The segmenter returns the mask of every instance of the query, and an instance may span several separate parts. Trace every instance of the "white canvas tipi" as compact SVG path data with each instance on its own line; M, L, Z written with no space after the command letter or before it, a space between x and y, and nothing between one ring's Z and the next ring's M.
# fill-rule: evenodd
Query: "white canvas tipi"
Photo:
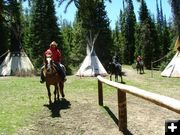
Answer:
M26 54L22 49L20 52L9 52L6 57L5 59L0 66L0 75L3 76L15 75L20 76L30 76L34 74L34 67L31 62L27 55Z
M172 60L170 62L166 67L161 74L162 76L173 77L180 77L180 41L179 36L176 41L175 48L176 46L176 53Z
M93 39L92 41L91 32L90 34L90 38L87 38L87 54L78 71L76 74L78 76L95 76L99 75L104 76L108 75L105 69L98 58L95 52L94 48L94 44L96 39L98 35L97 33Z

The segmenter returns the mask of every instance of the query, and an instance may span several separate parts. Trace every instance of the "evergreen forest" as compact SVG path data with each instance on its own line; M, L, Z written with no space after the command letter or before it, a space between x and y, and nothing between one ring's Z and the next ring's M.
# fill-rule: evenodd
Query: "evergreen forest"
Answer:
M135 63L136 57L140 55L143 57L145 66L147 69L151 69L151 62L155 61L162 58L165 58L154 66L164 67L172 58L175 53L174 45L177 38L180 34L180 0L167 0L171 7L171 11L173 15L170 21L163 12L162 4L162 0L155 0L157 13L156 16L151 13L145 0L135 0L139 2L138 20L135 14L134 9L133 0L119 0L119 4L123 4L123 10L119 10L119 16L115 25L115 29L110 29L110 20L107 15L106 7L105 3L110 5L113 0L37 0L0 0L0 63L4 60L5 56L4 54L9 50L13 52L19 51L23 49L31 60L37 71L40 69L43 63L43 53L49 46L52 41L56 41L58 43L58 47L61 51L63 58L62 62L65 66L67 70L67 74L72 74L73 69L77 69L82 62L86 55L86 48L87 42L86 37L91 33L94 35L99 33L94 46L97 56L106 69L108 63L112 60L112 56L115 55L119 56L121 64L131 65ZM73 23L66 20L58 20L59 17L56 16L55 1L59 4L58 8L62 8L61 4L66 4L65 13L68 9L69 5L75 4L77 11ZM28 8L23 8L24 2L28 3Z

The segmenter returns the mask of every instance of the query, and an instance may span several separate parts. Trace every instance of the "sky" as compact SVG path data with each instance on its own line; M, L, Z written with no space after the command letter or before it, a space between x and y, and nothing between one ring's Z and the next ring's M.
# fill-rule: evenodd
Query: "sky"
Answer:
M106 2L105 4L108 18L110 19L110 26L113 30L115 27L115 23L118 19L119 13L121 8L122 10L123 8L122 0L112 0L112 3ZM67 3L65 1L59 8L57 5L57 3L55 3L56 5L56 15L58 18L65 19L70 22L73 22L75 17L76 10L77 10L73 3L69 6L66 13L64 13L64 10ZM172 18L171 6L170 5L168 2L168 0L162 0L162 2L163 14L166 15L166 19L169 20L173 19ZM157 13L156 6L156 0L146 0L146 2L149 12L150 10L151 16L153 13L156 18L156 11ZM138 16L139 8L140 4L135 1L137 0L133 0L134 10L136 15L136 19L138 20Z

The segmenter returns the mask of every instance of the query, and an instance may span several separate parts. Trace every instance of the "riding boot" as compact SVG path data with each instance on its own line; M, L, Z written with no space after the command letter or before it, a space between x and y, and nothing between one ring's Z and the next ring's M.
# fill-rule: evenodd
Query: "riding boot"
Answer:
M66 77L65 72L61 66L59 65L61 64L57 64L55 63L57 67L58 74L60 75L63 82L65 82L67 80Z
M62 64L60 64L61 69L64 75L64 82L67 81L66 74L66 69L64 65Z
M41 77L40 83L44 83L45 81L45 77L43 73L43 69L41 69L40 79Z

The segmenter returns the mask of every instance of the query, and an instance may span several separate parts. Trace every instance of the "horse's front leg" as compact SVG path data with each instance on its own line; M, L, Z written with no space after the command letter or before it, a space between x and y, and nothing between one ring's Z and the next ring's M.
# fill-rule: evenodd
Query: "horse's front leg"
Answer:
M118 74L115 74L115 81L118 82Z
M59 88L57 83L56 93L57 95L57 100L60 100L59 95L59 90L61 88Z
M60 90L60 92L63 98L65 97L64 90L64 83L60 82L59 84Z
M138 67L136 67L137 73L138 75Z
M121 78L121 82L123 82L122 73L121 71L120 76Z
M141 74L141 67L138 67L138 73Z
M112 72L110 75L110 81L112 81Z
M123 82L123 79L121 74L120 78L121 76L121 82Z
M51 97L50 88L50 84L49 86L46 82L46 86L48 93L49 100L49 104L52 104Z
M54 102L56 102L56 100L59 100L59 94L58 89L58 85L56 83L54 91Z
M140 74L143 74L143 67L141 67L140 72Z

